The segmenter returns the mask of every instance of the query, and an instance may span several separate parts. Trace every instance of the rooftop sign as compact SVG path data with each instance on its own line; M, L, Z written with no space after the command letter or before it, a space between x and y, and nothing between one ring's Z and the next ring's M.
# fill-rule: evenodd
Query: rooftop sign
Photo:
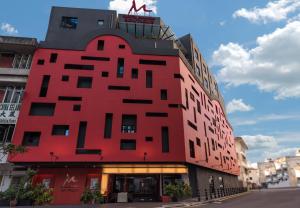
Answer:
M147 8L146 4L142 5L141 7L137 8L135 0L133 0L132 3L132 5L128 13L129 16L132 12L138 12L142 10L145 12L148 12L149 14L153 11L148 9Z

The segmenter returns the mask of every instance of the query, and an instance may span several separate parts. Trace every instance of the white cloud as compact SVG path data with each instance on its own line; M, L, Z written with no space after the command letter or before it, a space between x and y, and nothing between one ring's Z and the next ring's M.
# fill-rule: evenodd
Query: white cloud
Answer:
M248 10L248 9L243 8L238 10L234 12L233 17L235 18L240 17L245 18L251 22L259 23L263 22L262 23L266 24L266 23L274 21L274 22L286 19L288 18L288 15L300 9L300 1L298 0L278 0L276 1L270 1L265 7L261 8L254 7L254 8Z
M132 5L132 0L111 0L109 4L109 9L112 10L117 10L118 13L123 14L127 14L130 9ZM146 4L147 8L148 9L153 10L153 11L156 15L157 11L157 0L136 0L136 7L138 8L145 4ZM141 12L143 12L142 10Z
M299 80L300 74L300 60L299 56L300 46L300 21L293 21L269 34L264 35L257 38L257 46L251 49L248 49L236 43L229 43L226 45L221 44L219 48L213 53L213 64L221 67L217 74L217 79L229 86L238 86L243 84L247 84L257 86L261 91L270 92L275 92L275 99L282 99L294 97L300 97L300 84Z
M228 103L226 107L227 113L233 113L238 111L245 112L253 110L253 107L244 103L242 99L234 99L232 100Z
M272 121L290 120L300 120L300 114L268 114L266 115L258 116L254 118L248 118L247 116L247 119L243 118L233 118L232 120L233 126L241 126L254 125L258 123Z
M4 33L11 34L17 34L18 32L18 31L15 27L8 23L1 23L1 29Z
M253 150L263 149L270 148L274 148L278 145L277 142L273 136L263 135L244 135L242 136L241 136L244 140L248 147L250 151Z

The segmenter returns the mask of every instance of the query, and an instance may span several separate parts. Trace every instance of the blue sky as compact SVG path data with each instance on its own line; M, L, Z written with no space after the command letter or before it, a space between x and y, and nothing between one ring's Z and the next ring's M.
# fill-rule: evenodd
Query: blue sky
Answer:
M152 8L158 11L154 15L162 17L165 23L170 26L178 37L188 33L192 34L210 67L216 75L229 112L229 118L234 128L236 136L244 136L249 147L248 156L251 162L261 161L269 157L275 157L294 154L295 148L300 147L300 81L300 24L300 0L221 0L137 0L138 4L145 2ZM131 1L123 0L30 0L23 1L11 0L1 2L0 13L0 34L33 37L43 40L46 34L50 11L52 6L59 6L101 9L113 8L121 12L126 10Z

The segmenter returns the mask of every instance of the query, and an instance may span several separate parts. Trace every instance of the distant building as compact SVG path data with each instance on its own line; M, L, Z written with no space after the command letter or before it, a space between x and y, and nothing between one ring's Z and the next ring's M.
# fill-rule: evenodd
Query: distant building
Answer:
M243 185L243 187L247 187L249 182L248 179L248 163L246 157L246 152L248 149L248 147L242 137L236 137L235 140L236 153L237 155L238 164L240 168L240 172L238 178L238 179Z
M254 167L249 167L248 169L248 173L247 175L248 179L247 183L248 181L248 186L253 189L254 188L256 188L260 186L259 175L259 169Z
M260 163L258 163L259 172L260 176L260 183L266 187L270 188L289 187L293 187L300 186L300 157L298 156L288 156L284 157L278 158L274 160L270 159L267 161Z
M24 93L24 89L26 84L30 69L34 51L37 46L37 40L33 38L13 37L5 36L0 36L0 140L1 144L6 144L11 142L13 136L21 105ZM11 164L7 162L7 155L2 152L0 154L0 191L5 191L10 185L18 182L24 173L23 168L15 167Z

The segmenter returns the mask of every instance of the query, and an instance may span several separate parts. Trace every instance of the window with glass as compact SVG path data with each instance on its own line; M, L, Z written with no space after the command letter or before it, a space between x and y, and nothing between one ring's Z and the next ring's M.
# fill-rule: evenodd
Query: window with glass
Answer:
M78 18L76 17L71 17L63 16L61 21L61 25L59 25L63 28L72 29L76 29L78 24Z
M137 126L136 128L137 122L137 116L135 115L123 115L122 118L122 127L121 129L122 133L136 133L136 132Z

